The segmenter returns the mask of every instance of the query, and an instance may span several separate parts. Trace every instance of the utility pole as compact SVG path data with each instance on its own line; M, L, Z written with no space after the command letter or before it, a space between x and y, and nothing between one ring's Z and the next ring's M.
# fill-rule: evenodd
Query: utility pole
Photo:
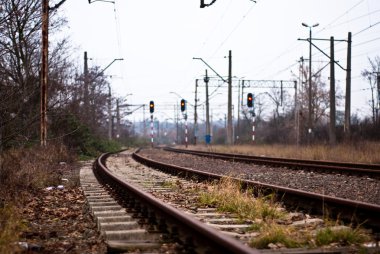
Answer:
M117 99L116 102L117 105L116 106L117 111L116 112L116 117L117 119L116 118L117 123L116 130L116 138L119 138L120 136L120 114L119 99Z
M48 0L42 0L42 67L41 71L40 100L40 141L41 146L46 146L47 142L47 106L48 72L48 37L49 15L49 4Z
M335 93L335 65L336 63L339 67L347 72L346 83L346 94L345 117L345 126L344 128L346 137L349 137L350 113L351 75L351 33L349 33L347 43L348 41L347 60L347 69L343 68L334 58L334 41L347 41L345 40L335 40L334 37L330 37L330 39L313 39L316 40L330 40L330 49L331 51L330 56L318 47L312 43L311 32L311 28L317 26L317 24L311 27L306 25L307 24L302 23L302 25L310 28L310 37L308 40L310 44L310 53L312 45L317 48L320 52L330 59L330 74L331 72L330 81L330 115L329 138L330 144L336 144L336 135L335 120L336 116ZM310 81L309 90L311 86L311 77L309 77L309 83ZM309 98L309 106L310 108L311 99ZM309 129L309 134L311 134L311 129ZM309 110L309 118L311 113ZM309 96L310 97L310 89L309 91ZM311 59L309 59L311 65ZM309 57L311 58L311 53Z
M236 129L234 137L238 138L240 134L240 110L241 106L240 101L240 82L239 80L238 89L238 104L236 105L238 105L237 109L238 107L237 122L237 129ZM244 82L243 80L242 82Z
M335 145L336 141L336 117L335 92L335 64L334 43L334 37L330 37L330 118L329 133L329 137L330 145Z
M108 125L108 139L111 140L112 140L112 102L111 91L111 87L108 83L109 94L108 92L108 118L109 116L108 122L109 120Z
M179 144L179 128L178 117L179 119L178 112L178 106L176 103L174 106L174 115L175 113L174 117L176 124L176 144Z
M377 104L377 119L379 125L380 123L380 119L378 118L380 118L379 114L380 102L380 72L375 73L377 74L377 90L378 94L377 99L378 99Z
M309 29L309 75L309 84L308 93L309 97L308 120L308 144L310 144L310 141L312 133L312 121L313 117L312 110L313 112L312 105L312 29L313 27L317 27L319 24L317 23L311 26L308 25L304 23L301 24Z
M309 78L308 97L308 143L310 146L310 141L312 133L312 40L311 42L312 36L312 32L310 27L309 34Z
M299 111L299 107L297 102L298 100L297 81L294 81L295 90L294 99L294 118L294 128L295 132L296 144L298 147L299 143L299 134L298 136L299 128L298 123Z
M207 69L206 69L204 81L206 85L206 145L210 144L211 140L210 129L210 123L209 106L209 98L208 85L209 79L207 71Z
M146 131L146 126L145 111L145 103L143 106L143 134L145 138L147 134Z
M194 145L198 144L197 143L197 129L198 127L197 122L198 118L197 111L197 100L198 102L197 95L198 83L198 79L194 80L196 81L195 86L195 95L194 112Z
M89 77L88 62L88 58L87 51L85 51L84 54L84 78L84 91L83 96L84 110L86 117L88 117L89 109Z
M233 144L232 129L232 53L230 49L229 51L229 62L228 81L228 104L227 123L227 143L228 145L232 145Z
M346 86L345 107L345 120L344 129L345 135L347 139L350 138L351 127L351 56L352 38L352 34L350 31L348 34L347 60L346 75Z

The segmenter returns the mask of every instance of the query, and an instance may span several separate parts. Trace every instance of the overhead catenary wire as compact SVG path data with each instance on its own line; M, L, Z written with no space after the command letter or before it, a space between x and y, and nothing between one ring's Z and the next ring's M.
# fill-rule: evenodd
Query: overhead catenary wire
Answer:
M254 5L252 5L246 13L234 27L232 30L222 42L219 46L213 53L210 57L214 57L218 52L223 45L227 42L232 35L238 28L250 13L253 9Z
M342 18L365 2L365 0L360 0L351 7L336 18L334 19L321 29L316 32L316 34L317 34L328 29L330 29L333 27L332 25L339 21ZM300 44L299 43L284 51L284 52L279 55L273 58L273 60L264 65L261 69L256 72L260 74L263 70L267 69L268 66L273 64L273 62L277 61L284 56L294 50L300 46ZM353 33L353 36L357 35L374 27L380 24L380 22L376 22L375 24L371 24L363 29L355 33ZM352 21L359 18L364 18L364 17L372 15L372 14L380 12L380 10L374 10L376 11L369 12L364 15L362 15L359 17L354 18ZM313 52L313 57L318 57L322 54L319 52L315 52L314 54ZM285 68L284 70L277 71L276 75L277 75L285 70L285 71L289 68ZM335 44L337 45L343 41L340 41ZM328 48L323 49L327 51ZM347 23L350 22L350 21L345 22ZM354 43L353 48L355 45Z
M360 0L350 8L344 12L344 13L340 15L328 24L316 32L317 34L329 28L331 28L332 23L333 24L345 16L350 12L356 8L361 4L367 0Z

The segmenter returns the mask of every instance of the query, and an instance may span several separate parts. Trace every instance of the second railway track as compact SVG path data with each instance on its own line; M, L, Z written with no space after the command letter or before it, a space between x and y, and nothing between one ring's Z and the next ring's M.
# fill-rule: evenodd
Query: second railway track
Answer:
M369 177L365 175L360 177L342 174L332 174L289 169L283 168L279 169L266 166L253 166L238 162L228 163L224 161L189 155L183 155L169 152L147 149L133 156L142 163L152 167L175 171L181 171L185 174L190 174L203 175L204 178L221 178L224 176L230 176L238 179L247 185L253 186L262 190L268 189L271 192L276 192L279 197L288 204L306 209L313 213L315 212L324 213L323 209L329 209L330 214L333 214L346 217L348 219L357 218L359 222L366 222L372 226L379 230L380 226L380 183L379 179ZM167 165L169 160L171 165Z

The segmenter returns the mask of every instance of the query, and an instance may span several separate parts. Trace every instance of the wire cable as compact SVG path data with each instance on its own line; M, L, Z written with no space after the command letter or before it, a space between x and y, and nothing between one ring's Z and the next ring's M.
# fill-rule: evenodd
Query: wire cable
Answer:
M212 57L214 57L220 49L229 39L232 35L242 23L250 13L253 9L254 5L252 5L247 12L235 26L225 39L222 42L219 46L214 52L211 56Z

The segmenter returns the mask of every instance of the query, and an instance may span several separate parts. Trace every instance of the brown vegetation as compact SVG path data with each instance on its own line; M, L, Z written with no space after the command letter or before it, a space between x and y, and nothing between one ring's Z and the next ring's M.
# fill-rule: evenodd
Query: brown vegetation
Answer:
M358 142L354 144L342 144L334 146L322 145L305 146L287 145L279 145L281 144L271 145L254 144L248 145L222 146L211 146L207 148L204 146L199 146L189 147L189 149L199 149L204 150L208 149L212 151L243 154L259 156L267 156L276 157L293 158L317 160L321 160L340 161L356 163L367 163L380 164L380 143L378 142L362 141L364 142Z
M0 253L6 253L13 248L12 245L18 238L20 233L25 227L22 222L22 209L29 199L44 188L51 185L56 185L60 183L62 170L66 167L68 162L71 163L75 160L67 151L64 147L51 145L45 148L39 147L20 149L17 150L13 149L3 152L0 156L0 214Z

